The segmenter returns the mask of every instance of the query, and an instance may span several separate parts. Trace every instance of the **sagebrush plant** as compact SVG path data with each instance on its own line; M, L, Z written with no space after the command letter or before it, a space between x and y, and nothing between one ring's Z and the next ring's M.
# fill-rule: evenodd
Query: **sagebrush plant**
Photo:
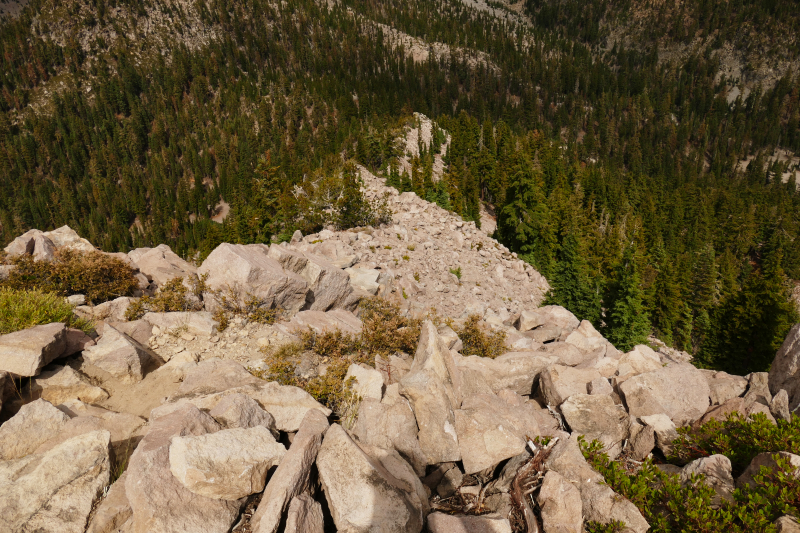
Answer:
M265 349L267 369L262 371L251 371L256 377L302 388L337 414L344 424L351 423L356 412L359 399L353 391L353 380L344 380L350 364L359 363L374 364L375 354L389 354L401 351L411 353L415 351L420 333L421 320L402 317L399 306L380 297L375 297L361 301L362 331L356 335L336 329L318 333L309 328L297 331L298 341ZM306 352L312 352L323 358L327 367L325 374L308 379L300 377L296 371L301 358Z
M20 290L39 290L65 296L82 293L90 303L97 304L123 296L130 296L138 288L138 281L132 267L118 258L99 252L81 252L68 249L61 249L56 252L52 261L35 261L31 256L18 256L7 261L14 266L7 279L2 281L0 285Z
M472 355L476 355L493 359L509 350L505 343L506 337L506 332L498 330L490 330L480 324L481 319L480 315L473 314L468 317L460 328L454 328L458 336L462 341L463 345L462 354L466 356Z
M127 320L138 320L148 312L200 311L203 306L200 297L205 287L206 273L201 279L196 276L189 277L186 283L182 277L176 277L168 281L152 296L145 296L130 303L125 315Z
M236 317L242 317L251 322L266 324L272 324L283 316L284 310L274 306L272 302L258 296L235 285L228 285L220 289L212 290L205 286L205 280L201 280L203 286L201 292L208 294L214 299L217 305L213 317L219 324L218 330L222 331L226 329L231 318Z
M788 460L775 455L777 466L774 470L763 466L753 478L755 483L733 491L732 501L718 498L714 489L704 483L704 476L694 475L683 485L677 475L670 475L659 469L649 457L638 470L629 473L620 462L610 461L599 441L587 442L579 436L580 447L586 460L604 476L605 481L614 491L630 500L642 513L654 533L713 532L722 531L735 533L776 531L773 521L784 515L800 516L800 477ZM714 453L727 452L742 458L766 451L790 451L778 449L766 450L777 443L792 441L782 439L767 441L757 452L751 444L751 437L744 437L740 440L727 441L716 448L705 440L711 428L707 427L696 442L688 431L684 431L675 444L702 456L708 455L701 446ZM733 416L731 430L742 435L749 432L740 425L753 425L751 436L767 435L762 422L757 414L752 421ZM587 524L587 531L602 533L620 531L619 525ZM797 426L787 423L782 432L796 432ZM737 442L744 443L745 450L737 450Z
M76 317L73 313L73 307L64 300L63 296L38 290L22 290L6 287L0 287L0 334L6 334L36 326L56 322L64 322L69 327L77 328L87 333L93 330L93 324L89 321Z

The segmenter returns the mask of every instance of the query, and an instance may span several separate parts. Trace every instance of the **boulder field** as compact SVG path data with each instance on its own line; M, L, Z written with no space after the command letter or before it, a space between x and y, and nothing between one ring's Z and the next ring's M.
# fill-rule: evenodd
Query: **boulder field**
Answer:
M409 193L393 194L364 171L369 195L387 194L395 216L391 224L378 228L294 236L291 243L264 245L219 245L200 266L184 261L164 245L119 255L137 271L140 294L151 294L174 277L202 276L207 286L196 312L147 312L140 320L125 321L125 312L134 295L92 307L71 296L76 312L95 321L91 336L56 322L0 336L0 531L127 533L421 532L512 532L511 513L526 517L534 501L544 533L580 533L586 521L624 521L629 532L646 532L650 526L633 504L613 491L583 457L577 438L597 439L609 455L639 461L651 454L668 454L678 426L724 418L731 411L786 420L800 402L800 325L794 326L768 373L737 376L695 368L687 354L640 345L623 354L589 324L560 306L540 306L548 283L534 270L475 227ZM302 388L263 379L264 352L298 340L298 331L360 333L359 302L377 295L397 303L404 315L422 317L416 353L373 354L374 364L352 364L347 373L356 394L347 417L333 412ZM679 472L683 479L701 473L722 500L773 458L761 456L736 480L724 455L692 461ZM60 248L95 249L67 227L51 232L30 231L10 244L5 252L47 261ZM232 299L255 297L286 313L270 326L236 316L224 329L215 319L221 293ZM462 354L464 343L453 329L475 314L482 329L505 332L506 351L494 359ZM310 353L294 372L305 380L325 374L329 361ZM516 501L513 482L523 474L538 480L534 500ZM800 457L786 453L792 464L800 465Z

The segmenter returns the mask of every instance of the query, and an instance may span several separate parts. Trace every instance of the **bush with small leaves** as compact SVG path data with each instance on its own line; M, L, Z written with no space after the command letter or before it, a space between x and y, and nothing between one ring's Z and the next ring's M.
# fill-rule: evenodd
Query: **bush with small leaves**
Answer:
M118 258L99 252L80 252L68 249L63 249L56 252L52 261L35 261L31 256L19 256L11 259L10 263L14 266L7 279L3 280L0 285L19 290L39 290L64 296L79 294L85 295L88 302L97 304L123 296L129 296L139 287L133 268Z
M493 359L509 350L505 344L506 334L504 331L488 331L480 325L481 316L474 314L468 317L461 328L456 328L456 333L463 343L464 346L462 350L462 355L476 355Z
M415 353L421 329L421 323L419 319L408 318L401 315L399 306L385 299L377 297L362 300L360 307L360 317L362 321L361 344L363 349L372 354L391 354L399 351L407 353Z
M125 315L127 320L138 320L148 312L164 312L197 311L201 310L203 306L200 300L200 296L204 287L205 278L200 279L196 277L190 278L191 291L184 282L184 278L176 277L166 282L153 296L145 296L134 301L129 305Z

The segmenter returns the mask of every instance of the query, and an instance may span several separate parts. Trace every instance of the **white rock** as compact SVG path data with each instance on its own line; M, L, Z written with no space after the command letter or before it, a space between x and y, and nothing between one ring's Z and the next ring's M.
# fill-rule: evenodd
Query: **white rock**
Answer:
M347 383L351 377L355 379L352 388L353 392L363 399L373 399L380 401L383 394L384 383L382 374L378 371L372 368L355 364L351 364L344 378L344 382Z
M214 499L235 500L263 490L269 468L278 464L286 452L285 447L276 441L270 431L262 425L247 429L238 428L224 430L210 434L195 436L177 436L173 438L169 450L170 471L188 489L196 494Z
M663 413L668 415L676 425L684 425L699 419L706 411L710 404L710 389L702 372L689 364L671 364L666 367L632 377L619 386L630 414L637 417Z

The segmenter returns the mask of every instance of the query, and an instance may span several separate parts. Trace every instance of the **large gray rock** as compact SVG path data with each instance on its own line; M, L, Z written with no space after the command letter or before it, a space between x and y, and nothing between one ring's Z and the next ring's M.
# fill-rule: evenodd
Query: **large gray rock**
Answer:
M427 459L420 445L417 434L417 423L408 401L402 397L393 403L363 400L359 407L358 416L352 430L353 435L362 443L387 449L394 449L403 456L420 476L424 475Z
M0 460L5 461L21 458L33 453L39 446L59 434L69 420L68 416L44 400L40 399L23 406L13 417L0 426Z
M788 394L785 389L781 389L778 393L774 395L770 407L771 412L775 418L786 421L790 421L791 417L791 414L789 410L789 401Z
M87 378L69 366L62 366L52 365L49 370L43 372L31 382L30 389L32 393L53 404L57 405L72 399L76 399L88 403L98 403L108 398L108 393L100 387L91 384Z
M400 381L400 391L410 402L418 424L420 445L430 464L461 460L456 433L454 409L460 405L460 374L444 341L440 338L434 325L429 321L424 321L417 350L410 372Z
M24 458L0 463L0 530L9 532L28 531L83 533L86 527L87 519L94 503L109 482L111 468L109 446L110 434L106 431L96 431L73 438L45 453L30 455Z
M566 336L564 342L574 346L584 353L589 354L596 354L601 357L606 355L606 348L609 343L592 325L589 321L583 320L577 328Z
M377 269L355 268L347 268L343 270L349 275L350 282L352 289L361 290L372 295L377 295L380 285L378 282L381 272Z
M95 306L83 305L76 307L74 311L76 315L87 320L117 322L125 321L127 311L133 299L126 296L122 296L110 301L105 302Z
M496 393L505 389L512 390L521 395L532 395L534 384L543 370L549 366L559 362L559 357L542 352L509 352L493 359L477 356L461 357L456 360L459 368L473 370L481 373L492 391Z
M362 399L372 399L380 401L383 394L384 384L383 377L380 371L366 365L351 364L344 378L345 384L353 377L352 390L356 395Z
M94 431L105 430L110 433L113 456L116 465L124 464L136 446L145 429L146 419L129 413L119 413L95 406L86 404L78 400L69 400L58 406L59 410L71 417L68 422L61 427L57 434L37 447L34 453L43 453L73 437Z
M629 352L622 355L619 360L618 365L616 382L620 383L635 375L658 370L663 366L657 353L647 346L643 345L637 345Z
M749 404L755 403L759 403L767 407L772 403L772 394L770 390L768 381L769 377L768 373L764 372L755 372L748 375L748 385L747 390L744 396L745 401Z
M51 261L54 259L56 251L56 247L52 241L43 234L37 234L34 238L34 250L32 254L34 261Z
M99 504L89 523L86 533L116 533L130 517L132 513L125 489L125 484L127 477L127 472L124 472L110 487L106 496Z
M417 490L407 481L398 477L397 472L390 471L386 464L367 455L347 434L339 425L334 424L327 431L316 462L320 480L336 527L341 531L359 532L380 531L388 533L419 533L422 528L426 503L421 501ZM406 465L411 476L416 479L412 470ZM395 460L402 461L397 455Z
M779 466L775 458L788 462L789 473L793 472L795 476L798 476L800 471L800 456L784 451L772 453L768 452L759 454L753 458L751 462L742 474L735 481L736 488L742 488L755 485L755 476L759 474L762 467L769 468L773 474L779 472Z
M188 489L196 494L210 498L224 500L237 500L264 489L268 470L279 463L286 452L285 447L276 441L271 432L262 425L247 429L239 428L222 430L214 433L195 436L177 436L173 438L169 450L170 471Z
M21 377L30 377L38 375L43 367L62 355L66 348L66 327L64 323L52 323L45 325L41 325L12 333L0 336L0 370Z
M558 358L557 364L565 366L576 366L586 362L592 358L592 354L581 350L575 344L564 342L552 342L543 346L543 350L547 354Z
M268 256L279 262L285 270L297 274L307 282L310 290L307 295L305 309L325 311L334 308L342 308L347 306L349 298L353 291L350 284L350 275L320 256L291 250L287 247L274 244L269 247Z
M494 395L478 395L464 399L460 409L455 411L455 426L465 474L472 474L493 466L504 460L518 455L525 450L527 436L534 437L540 434L538 422L524 405L517 407L511 405Z
M596 521L605 524L615 521L620 521L625 523L629 531L637 533L644 533L649 529L649 525L634 504L614 492L611 488L604 484L603 476L590 467L582 455L577 438L579 434L573 433L569 438L561 440L554 446L544 465L546 470L551 470L559 473L568 482L575 486L580 492L583 511L583 518L587 521Z
M209 274L206 283L211 290L231 290L239 294L234 294L243 304L248 294L263 301L267 306L282 309L290 313L295 313L304 307L309 289L307 281L293 272L286 272L279 262L268 256L269 247L262 245L238 245L223 243L210 254L198 270L198 275Z
M55 230L44 232L44 236L50 239L57 249L67 249L82 252L91 252L97 250L89 241L82 237L69 226L65 225Z
M582 508L581 496L577 488L555 471L548 471L545 476L537 498L541 511L542 525L545 533L582 533L583 529Z
M782 388L788 392L790 410L794 410L800 403L800 324L796 324L791 329L776 355L769 370L768 384L772 394L777 394Z
M643 425L632 421L631 426L630 437L626 451L628 449L629 457L635 461L643 461L652 451L655 447L655 432L652 426Z
M103 335L95 346L88 347L83 353L84 360L107 372L117 379L125 383L135 383L142 380L148 367L154 364L158 359L148 348L107 324L103 330Z
M214 358L201 362L187 374L177 391L167 399L167 403L151 411L151 418L157 418L174 410L182 403L190 403L201 409L212 410L228 395L245 394L254 400L275 419L275 428L281 431L296 432L307 412L312 409L317 409L327 416L331 414L330 410L318 402L307 392L297 387L281 385L275 382L267 382L252 375L240 364L233 361Z
M14 239L10 244L6 246L4 250L9 257L15 257L23 255L32 255L34 251L34 240L36 236L42 233L39 229L33 229L26 232L22 235Z
M541 326L550 325L555 326L568 332L574 330L580 325L580 321L570 312L566 309L560 306L551 305L542 307L532 310L525 310L520 313L520 316L515 325L519 331L527 331Z
M266 411L252 398L242 393L235 393L223 397L220 401L209 413L220 425L229 429L238 428L247 429L259 426L269 429L277 440L279 436L274 417Z
M604 450L613 460L621 453L624 442L630 435L630 420L628 415L622 407L615 404L610 395L602 395L574 394L561 405L561 411L571 430L585 436L588 442L596 439L603 443Z
M284 512L293 500L309 488L311 470L317 456L323 437L329 426L327 419L320 411L311 410L305 416L291 446L267 485L258 507L251 519L251 528L256 533L275 533L278 529ZM311 503L305 502L304 508Z
M183 330L191 334L203 336L210 336L217 332L218 323L209 312L200 311L198 312L148 312L141 319L153 326L157 326L163 332L171 331L176 332Z
M702 417L710 405L710 389L702 372L690 364L671 364L658 370L637 375L632 377L619 386L630 414L636 417L665 413L678 426L690 423Z
M165 284L173 278L183 278L197 273L197 268L192 265L181 258L176 254L165 243L150 249L139 249L131 251L128 255L134 262L140 271L157 284L159 287Z
M324 517L321 505L307 494L301 494L292 499L288 509L285 531L285 533L323 533L324 529Z
M733 398L741 396L744 394L747 387L747 380L743 377L731 375L724 372L711 372L709 371L705 373L708 384L709 384L711 405L720 405Z
M672 449L674 440L678 439L678 434L675 425L667 415L661 413L654 415L644 416L640 418L641 422L647 427L652 428L655 439L656 446L663 452L665 456L670 456Z
M427 528L430 533L511 533L512 531L510 523L508 519L492 516L451 515L438 512L429 514Z
M192 435L197 436L220 431L220 426L211 417L186 403L171 413L151 422L150 429L130 459L125 489L132 511L126 533L150 533L156 531L163 533L227 533L238 515L245 500L231 501L208 498L194 493L186 488L171 472L169 457L170 442L175 437Z
M715 490L715 495L711 502L712 506L720 506L723 500L733 503L734 481L731 472L731 462L726 456L717 454L706 457L700 458L689 463L681 470L680 481L684 484L691 483L691 475L700 475L704 476L703 482Z
M541 391L547 404L555 407L559 406L573 394L588 394L588 384L597 379L603 377L595 370L590 368L586 369L581 369L558 365L550 365L540 374L540 385Z

